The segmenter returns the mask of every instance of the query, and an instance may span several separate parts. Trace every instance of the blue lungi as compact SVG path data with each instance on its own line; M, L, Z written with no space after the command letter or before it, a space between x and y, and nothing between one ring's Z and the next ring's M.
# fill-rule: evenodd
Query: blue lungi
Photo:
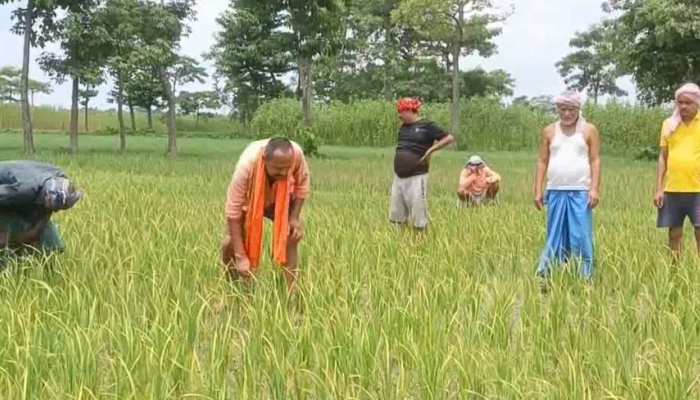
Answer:
M592 210L589 206L588 190L548 190L544 199L547 207L547 237L545 249L542 253L536 275L543 277L549 277L553 266L567 262L572 258L579 258L582 262L582 276L586 279L591 279L594 271L594 265L593 260L594 256Z

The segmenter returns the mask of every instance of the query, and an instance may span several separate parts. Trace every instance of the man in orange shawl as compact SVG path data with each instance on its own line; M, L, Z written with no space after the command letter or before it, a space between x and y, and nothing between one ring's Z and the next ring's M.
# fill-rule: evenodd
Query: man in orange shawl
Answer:
M227 234L222 245L222 261L231 279L242 278L247 279L252 278L260 264L262 254L263 232L263 221L266 217L274 222L273 235L273 260L282 267L290 292L295 291L298 274L298 245L304 235L301 213L302 207L310 192L309 170L301 146L285 138L273 138L251 142L243 152L236 165L228 191L225 211L227 222Z

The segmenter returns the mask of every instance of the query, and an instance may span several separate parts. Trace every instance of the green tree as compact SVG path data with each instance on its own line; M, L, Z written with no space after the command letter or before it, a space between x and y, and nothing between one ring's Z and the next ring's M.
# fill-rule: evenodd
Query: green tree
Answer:
M129 80L125 84L125 93L132 117L132 129L135 129L135 123L133 115L133 107L142 107L146 112L148 129L153 129L153 111L154 107L159 108L163 107L163 100L166 96L164 91L164 87L158 74L157 66L146 64L148 63L135 63L132 73Z
M351 101L356 99L379 98L390 101L394 98L402 84L399 80L411 75L411 66L422 61L415 58L416 43L415 39L416 35L407 27L397 24L391 17L399 2L395 0L357 0L348 3L346 7L340 9L341 15L341 27L339 36L343 38L341 46L334 52L319 56L314 65L314 88L319 97L324 100L334 100Z
M216 21L222 29L216 34L215 42L206 57L214 62L216 73L216 79L221 81L222 90L230 95L228 103L232 110L232 114L244 121L249 121L260 105L274 98L292 96L292 92L286 87L282 79L285 74L293 70L294 55L290 50L293 44L291 34L282 30L281 5L277 2L262 2L255 0L231 0L227 9Z
M410 25L402 23L392 16L400 2L395 0L357 0L351 2L344 8L342 30L341 36L345 38L338 52L327 56L322 56L315 64L315 90L321 99L348 101L371 98L390 101L396 97L408 95L421 97L426 100L439 98L442 102L447 98L439 90L451 90L444 83L446 67L440 65L435 57L435 46ZM431 80L419 75L423 73L429 73L434 75ZM437 52L442 57L443 50Z
M312 122L313 78L313 60L323 55L335 54L343 43L341 9L342 5L339 0L274 0L270 2L278 2L285 27L289 29L292 39L294 55L297 61L298 77L298 95L300 94L304 118L303 119L304 126L309 127Z
M82 81L97 80L101 78L103 66L106 62L109 49L107 32L95 17L93 10L84 9L80 12L69 12L63 20L59 21L60 31L55 37L59 42L63 54L43 53L39 59L40 67L49 74L59 84L69 79L72 83L71 100L71 113L69 134L70 138L70 150L73 154L78 152L78 131L79 119L80 85Z
M30 87L29 80L30 48L34 46L43 47L57 33L59 28L55 20L57 10L66 10L70 12L80 12L84 7L89 7L93 4L93 0L27 0L25 7L20 7L12 13L16 23L12 29L14 33L23 35L24 40L23 47L23 65L21 75L21 88L20 92L24 138L24 149L26 154L33 154L35 150L29 98ZM0 5L12 3L17 0L0 0Z
M108 60L108 67L115 80L115 88L113 97L117 104L117 112L120 130L120 147L123 152L126 148L126 141L123 114L123 103L130 102L134 106L139 96L128 96L127 87L133 78L144 79L139 74L146 74L160 82L167 109L168 143L167 152L169 156L175 156L177 152L176 106L175 92L177 83L184 80L191 71L181 72L182 65L178 64L182 59L177 53L181 39L190 32L187 21L194 18L194 0L173 0L156 2L148 0L108 0L100 15L109 35L112 52Z
M631 74L636 84L640 100L651 105L660 104L673 99L675 90L684 82L700 82L700 23L700 2L693 0L609 0L603 6L616 17L612 22L615 29L614 50L619 56L619 63L624 71Z
M447 102L451 100L450 94L452 73L447 71L435 59L426 59L412 62L408 68L403 68L398 80L397 89L400 97L416 96L427 102ZM512 89L514 85L514 80L508 73L502 70L488 71L479 68L467 71L460 71L459 75L460 93L460 100L475 97L495 96L499 97L512 95Z
M11 66L5 66L0 69L0 102L19 102L19 96L21 85L21 70Z
M401 27L392 19L391 15L398 5L399 0L357 0L349 3L345 20L346 36L350 39L343 46L340 55L344 60L343 67L351 72L346 76L361 76L365 79L371 78L373 88L377 88L376 83L380 84L381 93L385 101L390 101L394 98L397 69L400 61L400 38ZM363 83L360 79L354 83Z
M481 97L485 97L492 96L496 97L511 96L513 93L513 89L515 82L511 75L505 71L500 69L492 71L488 71L479 68L461 73L463 86L461 90L464 98Z
M0 68L0 102L8 102L19 103L21 100L21 79L22 73L21 69L10 66L7 66ZM29 79L28 82L32 107L34 102L33 99L35 93L51 94L52 89L49 83Z
M172 82L173 92L177 94L177 90L181 84L182 85L196 82L203 83L208 76L205 68L201 66L197 60L191 57L178 55L175 59L170 78Z
M529 98L526 96L520 96L513 99L513 105L518 105L522 106L527 107L533 111L548 114L553 114L556 112L556 108L553 104L554 100L553 96L549 95L540 95Z
M99 9L96 17L107 32L109 49L106 64L108 72L113 78L115 87L111 95L117 106L117 113L120 141L120 151L126 151L126 132L123 114L123 107L125 99L125 86L132 76L134 68L132 58L139 45L139 29L141 22L141 5L138 0L107 0L104 6Z
M130 54L128 67L127 69L129 78L124 83L122 95L124 103L128 106L132 132L136 131L135 112L135 107L140 107L147 111L148 129L153 129L152 118L153 106L164 107L166 96L165 89L160 74L160 66L154 59L151 54L136 50ZM116 93L112 95L116 99Z
M37 81L30 79L28 86L30 97L30 103L33 108L34 106L34 98L35 94L39 93L44 94L49 94L53 92L53 90L50 83Z
M613 27L610 23L604 23L591 26L586 32L577 32L571 40L569 46L576 50L555 64L559 72L564 79L568 88L580 91L586 90L596 104L601 95L622 96L628 94L616 85L616 81L622 74L616 63L616 58L613 48L614 44Z
M168 138L167 155L174 158L177 154L176 99L176 86L194 73L190 68L194 64L178 55L181 39L191 31L186 22L194 19L194 0L162 0L158 3L143 0L141 4L141 21L139 35L143 46L139 49L140 53L145 54L151 57L149 64L155 66L163 86L167 108L167 114L166 121L168 129Z
M399 68L398 78L396 85L396 91L399 97L417 97L426 102L448 102L450 98L450 77L448 72L434 58L419 58L408 61Z
M442 59L447 71L451 73L452 79L451 87L452 91L451 129L454 134L459 133L460 117L460 90L462 85L460 70L460 57L477 53L482 56L489 56L495 52L496 47L492 40L500 33L500 29L492 25L505 19L506 15L497 13L490 0L405 0L400 2L398 7L393 13L393 18L403 24L413 29L420 37L424 48Z
M79 96L81 100L81 105L84 109L84 131L87 132L89 131L89 105L90 99L95 97L100 93L93 88L95 87L91 84L87 84L84 88L79 91Z
M221 102L217 92L215 91L207 91L191 92L183 91L179 94L178 103L182 114L187 115L195 115L196 119L195 123L195 127L198 127L202 110L215 110L221 108Z

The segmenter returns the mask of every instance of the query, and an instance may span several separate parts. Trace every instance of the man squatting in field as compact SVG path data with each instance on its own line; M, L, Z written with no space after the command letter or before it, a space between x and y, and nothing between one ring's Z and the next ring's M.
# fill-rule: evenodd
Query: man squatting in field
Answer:
M459 182L457 194L459 199L460 206L479 206L489 204L495 200L500 187L500 183L501 179L500 175L490 168L479 155L473 155L467 162L461 172Z
M35 253L47 254L64 251L65 245L56 226L50 219L55 212L72 208L82 197L83 193L76 190L72 182L61 169L53 165L39 162L23 161L0 161L0 247L2 251L0 266L12 257Z
M543 130L534 185L534 202L537 209L541 210L547 205L547 241L537 269L537 275L543 278L550 278L552 265L568 262L571 257L581 258L583 265L581 273L585 279L591 280L594 270L594 252L592 210L598 205L601 169L599 132L595 126L586 122L581 113L582 99L577 93L568 92L554 99L560 119ZM547 180L545 195L544 190L545 176Z
M410 221L415 229L423 231L428 227L429 217L427 202L427 189L430 158L434 153L455 142L455 138L433 122L419 118L419 112L422 104L418 99L404 98L398 102L397 108L402 125L399 130L398 141L394 161L394 170L395 174L391 190L389 219L393 224L404 225Z
M682 86L675 94L676 107L671 117L664 121L661 132L660 143L660 153L657 170L657 186L654 202L658 210L657 227L669 229L669 246L676 260L681 253L684 220L687 216L695 228L696 247L700 252L700 115L698 111L700 103L700 86L690 83Z
M282 267L290 294L295 291L298 274L298 246L304 235L301 213L304 202L310 195L310 181L309 170L302 149L298 144L283 138L273 138L253 142L246 147L236 165L228 190L225 212L227 223L227 233L222 245L222 261L231 279L252 278L260 263L262 252L263 230L263 219L268 218L274 222L272 247L274 261Z

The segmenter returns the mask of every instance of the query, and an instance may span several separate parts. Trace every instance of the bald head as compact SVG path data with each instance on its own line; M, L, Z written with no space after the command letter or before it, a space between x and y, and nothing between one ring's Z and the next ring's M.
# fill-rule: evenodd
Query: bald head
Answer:
M271 157L273 153L278 152L286 153L290 153L293 151L293 147L291 141L285 138L279 137L274 137L276 138L271 138L268 142L266 146L265 151L267 157Z
M264 152L266 171L269 179L273 181L285 179L288 175L294 163L294 152L292 144L288 139L282 138L272 138L267 144Z

